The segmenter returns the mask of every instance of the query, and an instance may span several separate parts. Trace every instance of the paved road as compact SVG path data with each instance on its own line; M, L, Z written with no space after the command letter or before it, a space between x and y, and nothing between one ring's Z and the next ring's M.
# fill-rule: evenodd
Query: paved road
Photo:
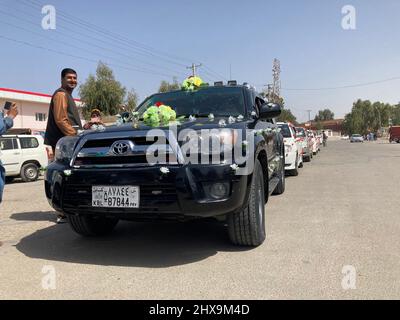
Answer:
M342 141L329 142L329 146L301 170L299 177L287 177L287 189L284 195L271 197L267 207L267 242L257 249L236 248L230 245L223 226L207 222L182 224L176 223L120 223L115 233L110 237L102 239L84 239L74 234L67 225L55 225L54 216L44 197L42 180L31 184L14 183L6 186L5 199L0 211L0 299L64 299L113 298L134 299L331 299L373 299L400 298L400 203L398 194L400 177L400 145L380 142L357 144ZM55 290L42 289L42 279L47 280L51 275L55 272ZM352 269L344 282L343 266L355 267L355 278L351 278ZM355 289L343 290L342 282L346 285ZM48 289L51 282L43 282Z

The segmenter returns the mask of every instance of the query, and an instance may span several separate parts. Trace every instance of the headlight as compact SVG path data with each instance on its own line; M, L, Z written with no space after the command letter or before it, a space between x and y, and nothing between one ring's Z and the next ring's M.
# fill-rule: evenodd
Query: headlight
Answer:
M56 162L57 161L70 161L73 155L73 152L77 142L80 138L76 136L68 136L59 140L56 146L55 155Z
M292 150L292 146L290 145L285 145L285 153L290 153Z
M218 154L233 150L235 144L236 144L238 136L237 131L229 129L214 129L212 130L208 130L192 131L187 134L183 140L182 145L182 149L184 152L188 151L192 154Z

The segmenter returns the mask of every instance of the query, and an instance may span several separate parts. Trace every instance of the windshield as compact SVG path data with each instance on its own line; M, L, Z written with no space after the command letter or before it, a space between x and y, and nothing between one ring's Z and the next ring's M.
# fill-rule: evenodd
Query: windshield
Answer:
M289 126L286 124L282 124L278 125L281 130L281 134L282 134L284 138L291 138L292 136Z
M362 136L358 134L354 134L353 137L357 137L355 138L360 137Z
M210 87L191 92L189 91L179 91L156 94L146 100L138 107L137 111L142 115L150 106L154 105L158 102L169 106L176 112L177 117L193 115L200 117L204 116L205 117L212 113L215 117L222 117L231 116L236 117L240 115L245 115L245 107L243 91L241 87L231 87L233 88L222 87L218 88Z
M298 138L299 137L305 137L305 130L302 128L296 128Z

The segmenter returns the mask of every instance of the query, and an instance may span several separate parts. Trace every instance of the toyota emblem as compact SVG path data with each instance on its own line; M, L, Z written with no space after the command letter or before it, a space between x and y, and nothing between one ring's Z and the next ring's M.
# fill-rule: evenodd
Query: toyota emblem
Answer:
M113 143L110 149L110 153L113 155L119 156L123 156L131 154L134 148L134 144L132 141L126 140L122 140L124 141L117 141Z

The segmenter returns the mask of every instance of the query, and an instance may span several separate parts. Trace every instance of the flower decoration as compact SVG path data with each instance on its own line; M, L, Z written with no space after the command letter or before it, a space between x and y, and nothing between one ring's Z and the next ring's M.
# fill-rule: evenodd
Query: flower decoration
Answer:
M72 170L64 170L65 177L66 176L71 176L72 174Z
M231 124L235 123L236 121L237 120L233 117L231 115L228 119L228 123Z
M251 114L251 116L256 117L257 115L258 114L254 111L252 111Z
M213 121L214 119L215 118L213 113L211 113L211 115L210 113L208 117L210 121Z
M233 164L230 166L232 170L236 173L236 172L239 168L239 166L237 164Z
M191 122L195 122L196 121L196 117L191 115L189 117L189 121Z
M237 118L237 120L238 122L243 121L244 117L243 115L239 115Z
M166 174L170 173L170 170L166 167L162 167L161 166L160 171L163 175L168 175Z
M161 102L156 102L155 105L157 107L162 107L160 106L165 105Z
M222 118L219 122L219 126L221 127L225 127L226 125L226 121L223 119Z
M161 124L167 124L171 121L175 121L176 119L176 112L169 106L163 105L163 104L158 106L154 105L150 107L144 112L143 116L143 120L146 125L153 126L157 126Z
M115 124L118 126L121 126L123 124L123 120L121 116L121 115L118 114L116 117L117 119Z
M203 81L200 77L192 76L183 81L182 86L182 90L189 91L193 91L203 86L207 86L207 84L203 82Z

